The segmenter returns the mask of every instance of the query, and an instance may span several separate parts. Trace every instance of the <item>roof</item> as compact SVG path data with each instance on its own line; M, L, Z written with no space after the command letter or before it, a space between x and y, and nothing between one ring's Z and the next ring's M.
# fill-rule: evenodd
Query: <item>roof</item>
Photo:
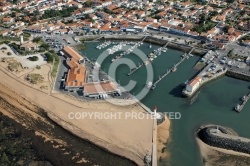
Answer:
M69 46L65 46L63 49L63 50L67 55L68 57L73 59L77 61L79 61L83 59L83 56L82 56L71 47Z
M39 46L35 43L31 42L26 42L28 43L23 43L20 47L30 48L32 47L36 47Z
M111 92L116 90L118 89L116 85L113 82L107 81L103 82L98 82L86 83L84 86L84 93L90 94L101 93Z
M83 87L85 82L86 72L86 70L84 66L79 66L76 68L69 69L67 78L66 82L66 86L77 87L81 87L81 86Z
M200 76L198 76L196 77L189 82L189 85L192 86L196 85L196 84L202 80L202 77Z

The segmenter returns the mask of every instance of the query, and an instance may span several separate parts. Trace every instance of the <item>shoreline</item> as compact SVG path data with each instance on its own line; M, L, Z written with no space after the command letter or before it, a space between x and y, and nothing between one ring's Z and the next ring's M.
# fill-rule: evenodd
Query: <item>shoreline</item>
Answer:
M157 127L157 159L159 163L163 162L161 161L167 159L169 156L168 150L166 146L166 144L167 144L169 140L170 128L171 124L169 119L165 116L165 120L160 124Z
M5 85L9 83L6 82L10 82L12 84L16 85L11 87L9 84L8 86L16 92L18 92L21 96L27 98L25 99L31 98L29 99L33 98L34 99L29 101L32 101L37 100L40 96L38 98L37 94L32 93L34 94L31 95L29 91L36 91L36 93L44 93L41 95L46 95L46 96L51 98L51 97L55 98L52 94L52 96L45 93L29 86L19 79L15 78L14 74L11 73L11 77L9 72L7 75L7 71L3 74L4 73L1 69L0 74L6 77L7 78L0 82L2 83L6 81ZM130 149L132 148L126 149L130 151L128 151L122 150L124 149L119 150L119 152L111 148L114 148L114 146L108 145L107 142L102 143L104 144L99 143L103 140L97 140L97 142L96 142L92 140L87 140L89 141L100 146L104 148L106 147L110 149L108 149L111 153L115 151L116 155L119 155L129 159L136 162L139 165L143 164L144 154L147 151L151 152L151 149L152 145L148 146L148 148L142 151L145 151L142 153L137 150L137 152L135 151L137 153L131 153L131 149L133 151L134 148ZM127 110L130 108L134 108L134 112L136 110L141 110L142 112L142 108L139 109L140 106L137 104L132 107L127 108ZM112 111L117 110L116 108L118 107L114 106L109 106L110 108L106 111ZM151 140L152 135L150 133L151 137L147 137L148 141L148 143L152 144L150 140ZM45 104L39 105L42 103L37 103L38 105L36 106L43 108L44 108L43 105ZM17 90L17 87L24 87L30 89L26 91L22 88L18 88ZM145 121L143 124L151 126L151 122L149 123ZM50 112L49 109L45 108L46 112ZM107 103L101 103L100 106L101 108L101 105L105 105ZM84 102L80 104L85 104L85 108L87 102ZM143 148L143 146L147 147L142 143L140 143ZM51 108L50 106L50 110L56 107L52 106ZM142 133L144 132L138 131L135 132L138 133ZM110 137L109 133L104 135ZM83 135L81 136L82 140L87 138L82 137ZM80 130L78 130L71 132L74 133ZM62 111L57 111L57 115L59 115L58 113ZM137 122L135 123L133 121L133 124L138 124ZM20 81L16 82L16 80L17 79ZM90 106L90 107L86 106L91 109L91 105ZM119 127L115 127L118 130ZM82 131L86 131L84 130L81 128ZM26 95L29 94L29 97ZM74 105L75 108L75 104L71 104ZM91 103L93 102L90 103L88 104L93 104ZM135 125L130 124L133 126ZM136 130L136 127L135 129L132 130ZM9 80L12 79L12 81ZM114 127L110 127L113 128L115 128ZM141 128L137 129L140 130L140 129ZM145 139L141 139L144 140L143 143ZM45 103L47 102L42 102ZM64 117L65 119L65 114ZM96 122L91 122L94 123ZM129 142L128 145L130 144ZM133 142L132 145L134 144Z

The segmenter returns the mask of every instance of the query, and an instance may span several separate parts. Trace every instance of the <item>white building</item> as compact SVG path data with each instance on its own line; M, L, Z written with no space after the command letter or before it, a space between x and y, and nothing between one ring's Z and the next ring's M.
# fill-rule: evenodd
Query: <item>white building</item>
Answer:
M186 86L186 91L189 92L193 92L198 89L202 81L202 77L200 76L195 77L193 80L191 80Z

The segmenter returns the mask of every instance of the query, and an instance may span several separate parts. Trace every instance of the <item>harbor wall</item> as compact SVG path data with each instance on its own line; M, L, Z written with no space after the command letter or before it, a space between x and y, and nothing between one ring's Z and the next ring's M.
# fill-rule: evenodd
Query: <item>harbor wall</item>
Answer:
M226 129L219 126L214 126L216 125L212 126L205 127L197 132L197 137L201 139L202 141L211 146L235 151L249 154L250 152L250 139L249 142L243 141L242 141L241 137L234 136ZM216 129L218 128L223 134L227 134L228 136L229 137L218 136L211 133L211 129ZM235 138L240 138L238 139Z
M99 38L101 40L107 39L110 40L133 40L137 41L141 40L146 36L134 35L118 35L102 36L98 36L94 35L96 36L91 36L77 37L81 40L87 41L91 41L95 40ZM176 42L172 42L172 41L166 46L169 48L170 48L183 51L183 52L187 52L191 50L194 47L183 44L181 44ZM169 41L163 39L155 38L157 37L148 36L144 41L144 42L151 43L156 45L163 46ZM199 55L199 56L203 56L208 50L200 48L195 48L192 52L192 54Z
M182 94L185 95L183 96L189 97L193 96L200 88L211 81L220 77L226 74L227 70L225 70L222 72L217 74L210 78L209 78L200 84L200 85L196 90L191 93L187 95Z
M250 81L250 75L249 75L239 72L231 70L229 70L226 72L226 76L227 76L239 79L246 81Z

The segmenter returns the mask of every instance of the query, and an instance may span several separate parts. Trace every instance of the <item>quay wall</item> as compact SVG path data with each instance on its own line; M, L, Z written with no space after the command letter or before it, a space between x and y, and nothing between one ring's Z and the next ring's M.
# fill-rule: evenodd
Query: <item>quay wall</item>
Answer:
M200 85L196 90L189 94L183 96L189 97L193 96L200 88L209 82L222 76L228 71L226 70L222 72L217 74L214 76L210 78L209 78L200 84Z
M246 81L250 81L250 75L249 75L239 72L231 70L229 70L226 72L226 76L227 76L239 79Z
M134 35L117 35L103 36L98 36L94 35L96 36L91 36L77 37L81 40L87 41L91 41L100 38L100 40L106 39L115 40L134 40L138 41L143 39L146 36ZM187 46L189 45L181 44L176 42L172 42L172 41L166 46L169 48L171 48L183 51L183 52L187 52L191 50L192 48L192 46ZM163 46L169 41L162 39L157 38L155 37L149 36L144 40L144 42L150 43L161 46ZM192 54L199 55L199 56L203 56L208 50L200 48L195 48L192 52Z
M239 152L250 154L250 142L242 141L239 136L238 138L240 139L236 139L235 140L236 136L231 135L229 131L226 130L226 129L219 126L210 126L202 129L197 133L198 138L199 138L208 145L220 148L231 150ZM232 138L228 138L221 136L219 136L212 134L210 130L212 129L216 129L218 128L223 134L227 134L232 136Z

